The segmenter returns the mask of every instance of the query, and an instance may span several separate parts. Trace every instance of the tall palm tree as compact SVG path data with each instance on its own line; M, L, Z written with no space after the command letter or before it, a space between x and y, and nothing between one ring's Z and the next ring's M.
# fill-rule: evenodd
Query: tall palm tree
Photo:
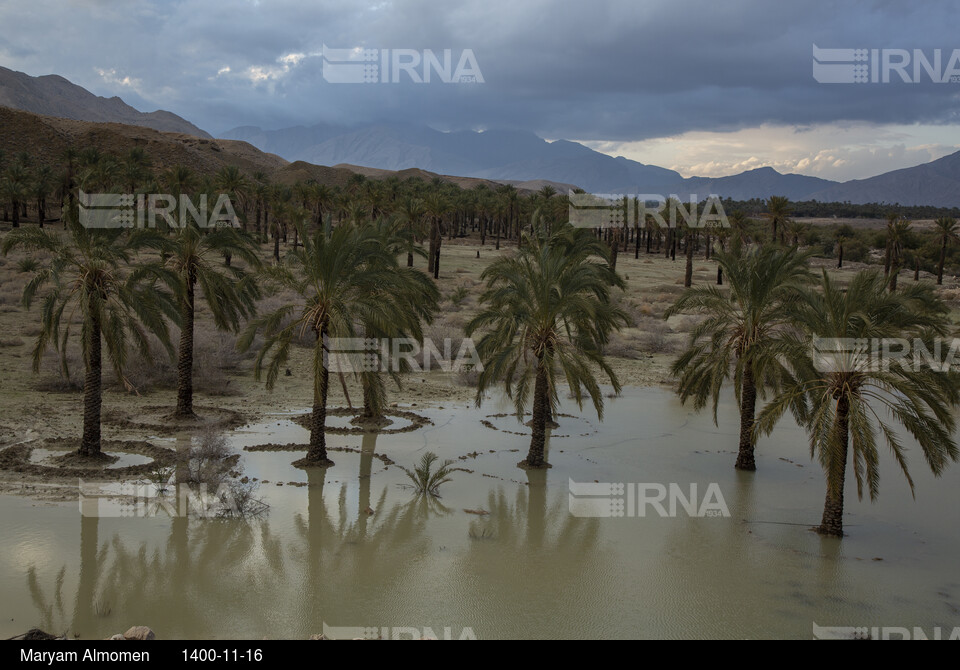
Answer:
M29 175L25 167L18 162L11 165L3 174L0 184L0 197L10 204L12 213L12 228L20 228L21 208L28 198Z
M768 387L777 388L783 373L782 367L771 354L779 337L792 326L793 317L790 306L811 276L807 267L809 255L790 248L764 246L739 254L721 252L715 257L727 276L729 291L725 292L715 286L699 286L686 290L665 313L664 318L685 312L693 312L707 317L692 330L689 346L673 364L672 373L679 378L678 393L683 403L692 398L698 412L711 400L716 423L720 392L732 375L740 413L739 450L735 468L752 472L756 467L754 426L758 393L763 397Z
M778 243L778 230L779 232L779 242L783 242L785 227L789 224L792 207L787 197L783 196L771 196L767 202L767 216L770 220L772 229L772 243Z
M243 269L229 266L225 267L212 261L228 253L240 257L251 268L258 268L260 263L252 238L242 231L232 228L220 228L210 231L202 230L193 221L179 226L171 237L158 236L147 230L133 237L136 245L158 249L166 260L166 267L161 277L171 289L176 301L180 317L180 334L177 371L177 404L174 416L179 419L194 418L193 395L194 332L196 295L198 286L218 329L238 331L242 320L250 318L255 312L255 304L261 293L252 275Z
M903 261L904 246L912 225L910 221L901 217L894 222L890 230L889 242L891 251L891 265L889 277L888 287L891 292L897 290L898 277Z
M549 467L544 458L547 414L555 415L557 403L557 386L563 376L580 408L586 390L601 420L603 416L603 395L591 366L601 369L618 394L621 386L615 374L604 358L603 350L611 332L629 323L626 314L612 303L612 289L625 287L624 281L610 266L609 247L587 230L566 226L559 227L549 236L525 236L524 243L515 255L500 258L484 270L481 276L486 282L479 313L466 325L466 334L482 333L476 348L484 367L478 379L477 405L489 387L501 383L514 402L518 418L522 418L532 389L533 393L532 437L528 454L521 467L538 468Z
M892 262L892 243L893 229L896 223L900 218L900 214L895 211L890 211L886 217L887 222L886 231L886 240L884 260L884 271L885 275L889 276Z
M172 356L166 317L176 320L177 314L172 296L155 285L160 268L153 264L136 262L130 243L123 231L118 229L87 229L72 220L66 236L31 227L12 232L3 240L2 251L4 255L15 248L44 253L49 257L49 264L40 268L27 284L23 293L23 305L29 308L40 289L49 284L50 288L41 299L41 330L33 351L33 368L38 371L44 352L52 343L65 365L64 353L74 331L70 315L78 311L82 321L80 340L85 367L83 431L79 452L82 456L99 457L101 453L102 352L103 346L118 378L130 387L123 374L131 342L145 358L151 355L147 334L154 333Z
M398 268L396 258L379 233L370 226L339 225L329 232L300 230L304 244L290 252L285 263L267 268L265 274L282 287L291 290L299 296L297 303L287 304L251 322L238 341L240 350L249 349L257 332L262 330L264 343L255 360L254 372L258 381L265 373L267 387L272 389L288 356L293 339L309 331L316 339L312 365L314 381L309 451L299 465L329 466L333 464L327 456L325 430L329 382L328 345L330 338L357 338L362 324L373 324L387 328L405 308L395 299L392 291L394 271Z
M445 196L440 190L435 188L429 192L423 200L426 215L431 219L428 258L428 271L433 274L435 279L439 279L439 269L440 249L442 242L443 217L449 211L449 202Z
M960 229L955 218L949 217L940 217L935 220L935 232L937 240L941 246L938 266L937 285L942 285L947 251L949 245L960 241Z
M415 341L423 345L423 325L432 323L439 306L440 292L435 282L422 272L409 266L398 268L392 262L386 271L391 271L391 299L395 302L394 317L388 321L376 320L363 320L360 324L363 330L363 337L390 341L394 339ZM381 370L372 370L359 373L363 394L363 406L362 417L365 422L378 423L384 418L387 396L385 380ZM393 258L397 258L403 250L408 249L407 238L401 224L379 219L372 224L368 224L380 237ZM397 386L401 388L401 373L410 371L410 364L404 356L397 360L389 359L383 361ZM423 256L422 248L416 251Z
M811 455L817 456L826 474L827 492L819 533L839 537L843 534L844 491L848 460L852 460L858 495L862 499L865 483L872 501L879 492L878 432L886 443L913 491L914 484L908 470L905 446L894 430L894 422L902 425L917 442L926 462L937 477L950 461L956 461L960 455L952 437L956 422L954 411L960 402L960 384L956 372L943 372L918 359L916 350L904 359L885 365L851 350L828 355L814 338L827 338L828 342L876 341L886 338L919 338L933 351L933 338L949 332L948 309L928 284L913 284L899 291L888 292L886 278L879 271L864 271L855 276L846 288L836 285L824 269L818 289L805 291L793 306L802 334L786 339L782 354L792 371L779 392L760 414L756 430L769 434L788 409L810 435Z
M729 217L730 228L731 250L734 254L738 254L748 244L749 228L751 221L743 210L737 209L732 212Z
M406 199L399 207L396 214L398 222L404 226L405 231L403 237L406 245L407 267L413 267L414 255L416 248L416 240L424 234L423 225L423 218L426 212L423 201L418 198L411 196Z
M47 199L54 187L53 169L45 165L38 168L34 177L31 187L31 192L37 207L38 221L38 226L42 228L46 220L46 215Z

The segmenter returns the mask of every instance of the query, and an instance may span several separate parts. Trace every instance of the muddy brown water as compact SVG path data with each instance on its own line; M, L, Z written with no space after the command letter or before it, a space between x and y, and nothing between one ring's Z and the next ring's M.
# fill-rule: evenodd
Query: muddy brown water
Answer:
M149 625L162 638L306 638L325 629L335 637L356 637L375 627L380 635L495 638L704 638L812 638L813 626L889 626L951 629L960 625L960 577L955 566L960 547L955 518L960 507L960 467L951 467L939 481L926 471L916 449L910 454L917 499L885 453L879 501L857 502L853 481L847 486L847 537L838 542L809 532L821 515L825 484L818 464L811 462L804 434L786 422L759 445L757 474L734 471L737 421L730 399L721 409L718 428L708 412L697 415L662 389L632 389L608 403L605 422L566 403L563 411L583 418L561 417L549 447L550 471L526 472L515 467L528 446L527 428L514 419L490 416L510 409L502 403L415 408L434 422L418 431L386 436L331 436L331 444L361 449L330 454L337 466L308 472L291 467L296 452L241 452L246 474L266 481L258 491L271 506L267 516L251 520L80 515L77 504L53 504L0 496L0 635L9 637L34 627L99 639L134 625ZM569 481L675 485L686 493L696 483L700 497L715 482L730 516L692 516L681 505L676 516L663 517L649 505L646 516L591 518L572 515ZM412 467L428 449L450 459L478 452L456 464L473 472L456 472L437 501L414 497L399 466ZM305 441L308 433L284 415L230 433L232 447ZM387 467L372 454L387 454L397 465Z

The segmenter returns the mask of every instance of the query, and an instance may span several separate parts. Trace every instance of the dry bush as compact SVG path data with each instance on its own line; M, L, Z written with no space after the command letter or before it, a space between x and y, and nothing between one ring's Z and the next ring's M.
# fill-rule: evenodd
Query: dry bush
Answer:
M180 454L180 466L178 470L178 483L197 484L205 484L212 489L219 487L227 478L238 460L232 452L224 435L211 428L202 432L194 438L195 444L188 450Z
M456 360L463 342L463 329L452 327L449 323L441 321L428 327L424 333L425 345L427 341L431 341L438 352L445 358L448 351L450 362ZM414 358L418 365L425 371L423 347ZM436 370L441 369L440 361L436 360L436 356L432 352L429 370ZM446 346L449 339L449 348Z
M455 380L458 385L470 388L477 388L480 372L474 368L460 370L457 374Z
M46 392L70 392L82 390L85 370L84 363L77 346L68 345L66 353L61 357L52 347L47 350L42 360L36 384L38 390ZM62 363L65 359L68 376L64 375Z
M676 348L675 344L670 336L672 331L667 324L657 320L649 320L640 326L644 331L640 338L643 348L648 352L655 353L672 353Z
M211 330L204 331L201 337L195 338L194 359L194 388L210 395L226 395L229 382L228 375L240 373L244 362L256 356L254 348L242 353L236 347L237 336L233 333Z
M604 350L605 355L615 357L627 359L637 359L642 357L645 353L643 345L642 338L635 334L613 333L609 341Z

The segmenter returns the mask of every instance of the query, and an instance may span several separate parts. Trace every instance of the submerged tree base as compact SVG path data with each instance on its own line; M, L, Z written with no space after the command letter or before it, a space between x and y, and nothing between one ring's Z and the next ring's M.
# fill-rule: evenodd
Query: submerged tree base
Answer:
M334 466L336 464L327 458L322 459L318 459L307 457L292 462L293 466L301 469L315 467L326 468Z
M526 470L533 470L548 469L554 467L549 463L545 461L538 464L531 464L527 458L517 463L517 467Z
M81 466L86 465L97 466L108 465L116 462L120 459L116 456L99 451L93 452L85 452L79 449L67 453L54 459L54 461L57 465L72 466Z
M820 535L826 537L841 538L845 536L841 528L840 530L830 527L821 525L811 529Z

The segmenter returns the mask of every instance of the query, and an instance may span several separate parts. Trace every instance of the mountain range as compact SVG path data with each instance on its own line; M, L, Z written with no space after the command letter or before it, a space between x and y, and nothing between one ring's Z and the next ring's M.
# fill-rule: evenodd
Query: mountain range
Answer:
M382 123L356 127L344 127L322 124L267 131L251 126L235 128L220 134L226 138L240 140L289 159L328 165L344 164L398 170L414 167L435 172L523 183L538 179L550 183L574 184L590 192L623 193L676 194L685 201L691 193L703 198L712 193L738 200L782 195L794 200L816 200L824 202L879 203L960 207L960 152L914 167L898 170L867 179L838 182L805 175L781 173L768 166L725 177L684 177L675 171L597 152L579 143L563 140L549 142L530 132L511 130L441 132L428 127Z
M675 194L685 201L693 193L702 198L710 194L741 200L782 195L794 200L960 207L960 152L917 166L897 170L866 179L839 182L796 174L784 174L767 167L718 178L684 177L676 171L594 151L581 144L565 140L547 141L527 130L500 130L443 132L424 126L385 122L358 126L322 124L267 130L248 125L220 133L221 139L245 142L273 157L264 158L268 163L278 156L291 163L338 167L355 172L373 170L456 176L466 183L476 179L510 183L531 190L548 183L561 191L576 186L591 192ZM165 110L143 113L117 97L101 98L57 75L35 77L0 67L0 106L42 115L89 122L126 124L208 140L213 137L185 119ZM16 134L16 128L0 129Z
M111 122L146 127L165 132L173 132L211 139L211 135L173 113L161 110L145 113L128 105L119 97L104 98L96 95L58 75L48 75L35 77L0 66L0 105L37 114L91 122Z

